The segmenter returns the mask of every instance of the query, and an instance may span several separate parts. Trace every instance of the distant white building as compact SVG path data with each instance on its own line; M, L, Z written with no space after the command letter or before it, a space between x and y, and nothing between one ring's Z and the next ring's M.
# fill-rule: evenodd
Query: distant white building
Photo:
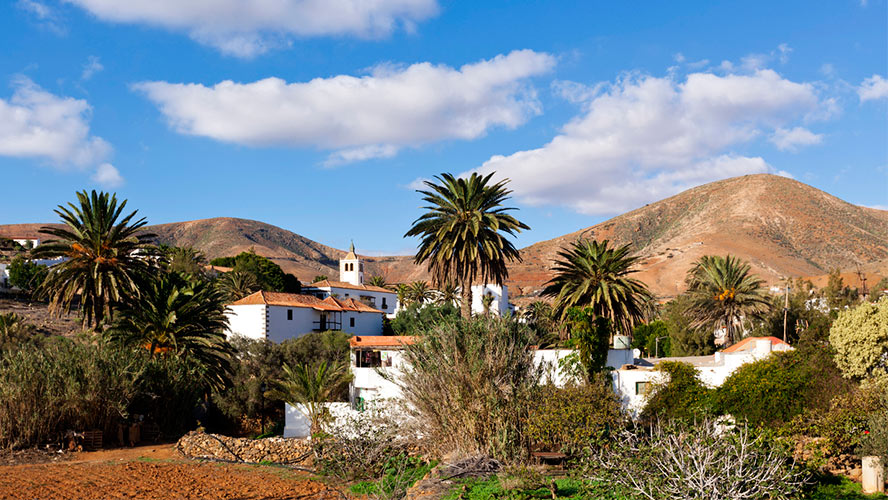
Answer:
M493 298L489 309L491 313L501 316L514 313L514 307L509 301L508 288L506 285L486 284L480 284L471 286L472 296L472 312L475 314L484 314L484 297L489 296Z
M354 245L352 244L348 253L340 262L340 278L338 282L327 279L309 284L303 284L303 292L324 299L331 297L343 300L354 299L364 304L391 316L395 315L397 303L397 294L389 289L364 284L364 264L355 253Z
M330 330L337 330L356 335L381 335L383 327L383 312L354 299L339 299L332 297L321 299L312 295L259 291L226 306L226 313L229 323L228 337L236 335L254 339L270 340L276 342L299 337L308 333Z

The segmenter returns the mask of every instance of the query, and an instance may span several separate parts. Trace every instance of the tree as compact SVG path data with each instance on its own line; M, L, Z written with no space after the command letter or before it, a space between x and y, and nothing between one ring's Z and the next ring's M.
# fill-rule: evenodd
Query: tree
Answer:
M316 275L313 279L312 283L316 283L318 282L327 280L329 278L325 275Z
M691 364L677 361L662 361L656 365L657 370L664 374L664 378L654 384L649 395L641 416L642 420L651 421L655 419L692 421L709 412L709 397L710 391L700 379L695 367Z
M478 278L485 282L491 280L500 286L508 276L507 261L521 260L518 249L506 238L530 227L507 213L515 208L501 206L512 192L504 187L510 181L504 180L489 185L493 173L484 176L474 173L469 178L458 178L446 173L434 178L439 182L424 181L429 190L418 190L427 204L424 208L427 212L417 219L405 236L421 236L420 246L415 258L416 265L426 263L437 287L449 280L454 280L461 285L461 311L464 318L471 318L471 285Z
M888 376L888 298L883 298L876 303L863 303L854 308L840 312L831 329L829 339L836 352L835 361L845 377L855 379L878 379Z
M130 300L121 307L119 317L106 333L109 340L124 345L144 348L150 357L168 355L191 359L201 367L204 380L211 386L222 387L227 381L230 374L229 358L232 350L224 335L229 323L224 313L224 297L211 283L188 279L184 276L176 274L162 274L146 284L138 300Z
M322 425L327 413L324 403L330 401L331 397L350 381L350 376L344 363L330 363L323 361L315 366L304 364L292 368L288 365L283 365L283 377L275 383L271 396L297 407L301 405L310 421L312 435L322 432Z
M428 283L424 281L415 281L410 284L408 294L409 302L415 304L423 305L433 300L435 295L435 291L429 287Z
M395 335L419 335L424 331L434 325L460 316L460 310L451 303L445 303L443 304L430 304L422 306L418 304L411 304L404 308L400 309L395 317L391 322L391 326L392 330Z
M527 305L521 312L521 317L528 326L535 334L537 340L541 345L549 345L554 344L561 340L565 340L566 331L562 326L555 316L554 310L551 304L542 300L537 300Z
M827 305L831 310L841 310L857 301L857 291L844 284L840 269L836 268L829 271L827 284L821 291L821 295L826 299Z
M380 275L373 275L368 279L367 284L373 286L384 288L388 285L387 284L385 277Z
M11 262L8 268L9 278L9 284L22 290L29 293L32 292L40 286L48 273L48 269L46 265L38 264L31 261L20 255L14 258Z
M482 295L482 301L483 313L486 317L489 315L492 304L494 300L494 296L489 293Z
M666 303L661 312L661 318L664 322L669 336L670 356L695 356L710 355L714 353L716 349L712 332L704 328L693 327L688 311L691 303L689 298L685 293Z
M696 262L688 274L688 294L690 301L688 312L694 317L693 326L713 329L722 327L726 328L725 345L730 346L737 340L735 332L736 325L745 318L761 319L770 309L770 303L762 286L762 281L750 273L750 265L731 255L723 257L705 255Z
M100 330L104 322L112 317L112 308L117 304L139 295L139 282L149 273L156 250L151 243L155 235L139 231L146 223L144 218L134 221L135 211L121 218L127 200L118 205L116 195L93 190L90 194L85 191L77 193L79 206L71 203L66 207L60 205L55 211L62 219L63 227L43 227L39 232L55 237L38 246L32 253L36 258L68 257L52 267L36 293L50 298L50 309L56 314L69 311L78 297L83 326L93 326Z
M567 310L573 307L590 307L595 315L609 319L617 330L629 336L635 324L643 320L645 305L651 295L646 286L640 281L628 276L637 271L632 268L639 258L629 254L630 250L629 244L615 249L611 247L608 239L600 242L594 240L578 239L567 249L561 250L553 268L555 275L548 283L542 294L555 298L555 309L562 318L567 315Z
M217 286L224 297L230 302L236 301L261 289L260 285L254 274L243 271L231 271L222 275L217 281Z
M450 279L444 283L439 285L439 287L436 292L436 301L440 304L445 304L458 305L460 298L460 291L458 285Z
M401 283L396 286L395 290L397 294L397 299L399 308L406 308L410 303L410 286L404 283Z
M200 277L204 276L207 262L205 254L201 251L190 246L181 247L173 246L161 246L160 248L167 262L166 267L168 271L184 274L188 274Z
M584 368L587 382L594 380L595 376L605 370L610 342L609 342L612 326L609 319L603 316L597 315L591 307L583 308L574 307L567 310L572 344L577 348L580 362Z
M639 349L648 356L667 357L671 355L671 344L667 324L661 320L656 320L646 324L640 324L636 326L633 332L633 337L631 347Z

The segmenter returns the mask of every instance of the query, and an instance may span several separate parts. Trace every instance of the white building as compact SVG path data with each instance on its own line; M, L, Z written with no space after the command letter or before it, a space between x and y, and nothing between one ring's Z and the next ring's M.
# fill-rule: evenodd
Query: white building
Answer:
M349 253L340 262L340 281L325 280L303 285L303 292L324 299L331 297L339 299L354 299L364 304L391 316L395 315L397 303L397 294L385 288L364 284L364 264L356 254L352 243Z
M766 358L773 352L793 350L790 345L775 337L749 337L727 348L708 356L635 359L634 363L623 367L613 372L613 380L616 392L620 398L625 409L634 415L641 411L645 405L648 392L654 383L663 381L664 374L657 369L656 365L664 361L676 361L688 363L695 367L702 382L711 387L718 387L741 365Z
M340 299L329 297L322 299L312 295L259 291L228 305L225 312L229 322L228 336L237 335L253 339L263 339L278 342L299 337L308 333L330 330L338 330L357 335L378 335L382 333L384 312L353 299Z
M509 302L508 289L506 285L486 284L480 284L471 286L472 296L472 312L475 314L484 314L483 296L489 296L493 297L490 307L490 312L499 316L514 313L514 306Z

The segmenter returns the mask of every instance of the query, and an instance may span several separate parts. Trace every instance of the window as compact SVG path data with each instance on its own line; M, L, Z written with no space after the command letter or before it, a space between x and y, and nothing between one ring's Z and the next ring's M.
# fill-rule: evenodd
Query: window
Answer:
M383 297L382 300L381 305L382 309L388 309L388 307L387 302L385 297Z
M351 318L350 319L350 327L355 327L355 318L353 317Z
M645 381L641 382L635 382L635 389L636 395L641 395L645 396L651 391L650 382Z
M293 318L293 311L292 309L288 309L287 312L287 318L288 320L292 320Z
M368 350L356 350L356 367L363 368L392 367L393 353L388 351Z

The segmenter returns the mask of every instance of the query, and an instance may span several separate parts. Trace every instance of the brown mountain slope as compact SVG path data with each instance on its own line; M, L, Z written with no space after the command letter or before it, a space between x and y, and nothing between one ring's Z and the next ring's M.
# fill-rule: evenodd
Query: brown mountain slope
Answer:
M733 254L749 261L754 271L772 284L787 276L809 276L822 274L835 267L850 269L859 264L867 264L888 258L888 212L852 205L815 188L785 177L763 174L734 178L703 185L571 234L535 244L522 250L523 263L511 267L511 280L526 294L533 294L549 276L547 269L559 249L579 237L610 239L620 244L630 243L642 258L638 277L660 296L672 296L682 291L685 274L695 260L706 254Z
M873 273L872 281L888 273L888 212L855 206L800 182L774 175L753 175L724 180L701 186L568 235L535 244L521 250L523 261L510 266L512 295L536 295L550 276L549 269L559 249L579 237L608 238L621 244L630 242L642 259L638 275L658 296L669 297L682 291L685 274L695 260L705 254L733 254L749 261L755 272L772 284L783 277L820 276L836 266L852 272L859 265L863 271ZM338 260L345 252L316 242L289 231L257 221L232 218L216 218L149 226L161 243L193 246L204 251L210 258L233 255L252 248L305 281L319 274L338 277ZM427 272L412 264L412 257L366 257L366 275L382 274L391 283L427 278ZM0 225L0 236L24 236L36 233L41 224Z

